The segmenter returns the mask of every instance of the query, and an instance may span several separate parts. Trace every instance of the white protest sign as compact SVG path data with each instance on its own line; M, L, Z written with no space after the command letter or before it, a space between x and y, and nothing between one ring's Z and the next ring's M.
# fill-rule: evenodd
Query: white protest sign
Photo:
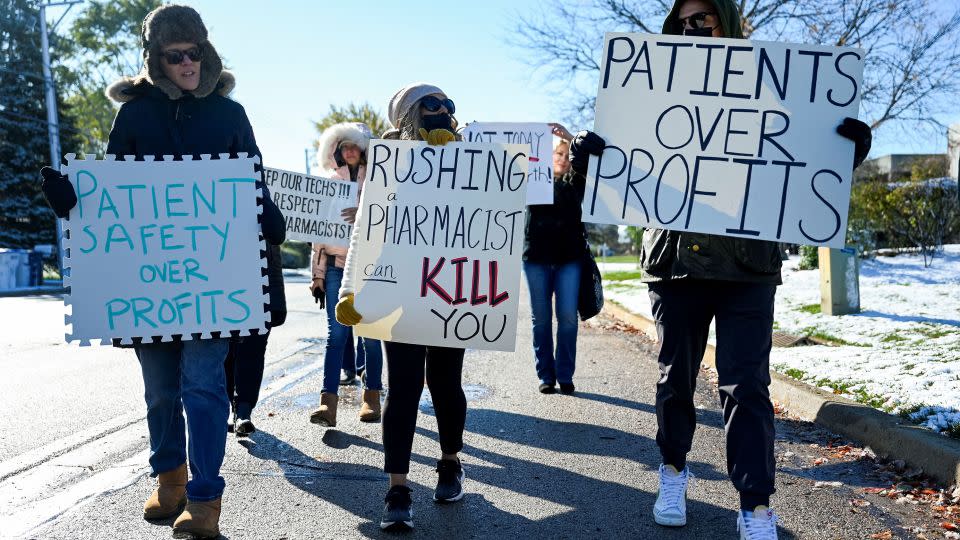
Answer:
M465 141L489 142L511 144L529 144L531 148L528 160L529 164L527 194L527 205L553 204L553 136L550 126L545 123L493 122L472 122L464 128L462 135Z
M583 207L584 222L634 225L840 248L844 244L853 165L853 143L834 132L846 116L857 118L865 53L860 49L725 39L705 39L680 36L607 33L597 98L595 130L608 144L601 157L591 156Z
M286 217L286 239L348 247L353 227L340 216L343 209L357 207L356 182L311 176L279 169L265 168L266 183L272 199Z
M355 307L364 320L354 328L357 335L397 342L490 350L513 351L515 346L521 271L528 146L458 142L436 147L417 141L372 140L368 152L368 167L356 223L358 243L351 252L350 275L355 291Z
M64 223L67 234L61 239L67 273L63 283L71 288L64 302L73 308L67 320L73 331L65 336L67 341L80 340L83 346L95 338L108 345L113 337L129 345L135 337L149 342L156 335L169 342L174 334L189 340L194 332L208 338L214 332L238 331L245 336L253 329L266 330L268 298L263 289L268 283L261 251L266 249L258 222L260 189L255 186L257 157L209 159L174 161L169 156L164 160L135 161L131 155L123 161L93 159L78 160L71 153L64 171L75 190L79 201Z

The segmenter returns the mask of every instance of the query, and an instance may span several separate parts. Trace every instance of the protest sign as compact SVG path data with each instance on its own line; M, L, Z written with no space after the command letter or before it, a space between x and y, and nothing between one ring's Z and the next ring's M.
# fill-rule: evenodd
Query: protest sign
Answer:
M79 199L65 223L66 236L62 240L66 272L64 282L71 290L65 301L73 310L65 322L73 329L65 338L86 345L94 338L107 345L114 337L129 345L135 337L150 341L154 335L168 342L175 334L189 340L194 332L210 338L212 332L236 331L247 336L253 328L265 332L267 296L264 292L266 260L260 257L265 247L258 222L260 189L255 186L257 157L208 159L173 161L171 156L156 162L151 155L139 162L128 156L124 161L75 158L72 153L64 170Z
M316 242L345 247L349 246L352 226L341 217L343 209L357 207L356 182L312 176L278 169L265 168L266 183L273 201L283 213L286 219L287 239L309 242Z
M528 148L524 145L456 142L437 147L414 141L374 140L370 142L368 167L356 223L357 243L350 253L347 271L354 286L356 308L364 320L354 328L357 335L405 343L506 351L513 351L515 346L520 280Z
M545 123L493 122L472 122L465 127L462 134L464 140L471 142L479 142L513 144L529 144L531 148L528 158L527 193L527 205L553 204L553 136L550 126Z
M608 143L601 156L591 156L583 208L584 222L634 225L840 248L844 243L851 185L854 144L834 131L846 116L857 118L865 53L858 49L726 39L705 39L680 36L613 33L606 35L597 102L595 130Z

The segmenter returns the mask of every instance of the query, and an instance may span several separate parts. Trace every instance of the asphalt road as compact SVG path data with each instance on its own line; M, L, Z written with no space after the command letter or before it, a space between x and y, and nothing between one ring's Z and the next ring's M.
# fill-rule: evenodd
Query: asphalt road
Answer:
M698 400L700 425L689 463L697 479L688 504L688 526L678 530L655 526L649 513L656 495L659 456L654 440L653 386L657 377L653 342L604 316L580 326L576 396L539 395L533 365L527 299L524 293L516 354L468 351L463 378L469 402L463 457L467 495L461 503L438 507L431 500L437 458L436 425L427 391L422 401L411 471L416 531L408 536L423 538L735 538L737 495L726 479L722 423L711 373L702 373ZM7 384L0 400L0 537L53 538L169 538L172 522L148 523L141 518L142 504L154 485L147 475L147 437L139 369L132 352L105 347L82 348L63 344L58 298L0 298L2 367ZM279 539L387 537L378 527L387 482L382 470L381 425L359 423L357 387L342 394L338 428L328 430L308 423L307 416L318 400L322 376L323 318L307 293L305 278L287 277L290 317L272 335L262 399L252 418L260 430L247 441L229 437L223 473L227 483L220 529L228 539ZM778 491L772 502L782 521L780 538L862 538L891 529L895 539L919 523L916 511L863 493L863 488L884 484L870 460L834 459L814 465L837 440L810 424L778 418ZM851 505L851 500L872 500L869 505Z

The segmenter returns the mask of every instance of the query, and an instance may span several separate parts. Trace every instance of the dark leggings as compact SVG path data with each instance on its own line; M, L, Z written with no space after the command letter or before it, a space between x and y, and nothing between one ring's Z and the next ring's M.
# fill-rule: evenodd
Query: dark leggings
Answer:
M231 341L225 361L226 387L228 397L238 417L243 418L249 418L258 401L260 388L263 378L265 359L265 353L269 332L263 335L252 335L243 337L240 341Z
M388 388L382 416L383 443L385 458L385 472L393 474L408 474L419 404L425 377L431 396L437 421L441 451L445 454L453 454L462 450L466 410L466 400L461 384L464 350L451 348L417 345L382 341L388 373Z

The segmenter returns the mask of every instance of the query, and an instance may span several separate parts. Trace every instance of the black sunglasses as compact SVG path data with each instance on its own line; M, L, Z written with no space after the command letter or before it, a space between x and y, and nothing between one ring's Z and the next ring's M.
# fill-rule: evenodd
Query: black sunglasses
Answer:
M698 12L684 18L677 18L681 28L685 28L689 24L691 28L698 29L704 28L706 19L709 16L717 14L714 12Z
M421 105L429 112L436 112L442 107L446 108L449 114L455 114L455 104L451 99L447 98L441 100L437 97L432 95L428 95L421 100Z
M184 57L188 57L192 62L198 62L202 60L202 51L197 47L193 47L184 51L174 49L166 50L162 52L164 58L167 64L172 65L178 65L183 62Z

